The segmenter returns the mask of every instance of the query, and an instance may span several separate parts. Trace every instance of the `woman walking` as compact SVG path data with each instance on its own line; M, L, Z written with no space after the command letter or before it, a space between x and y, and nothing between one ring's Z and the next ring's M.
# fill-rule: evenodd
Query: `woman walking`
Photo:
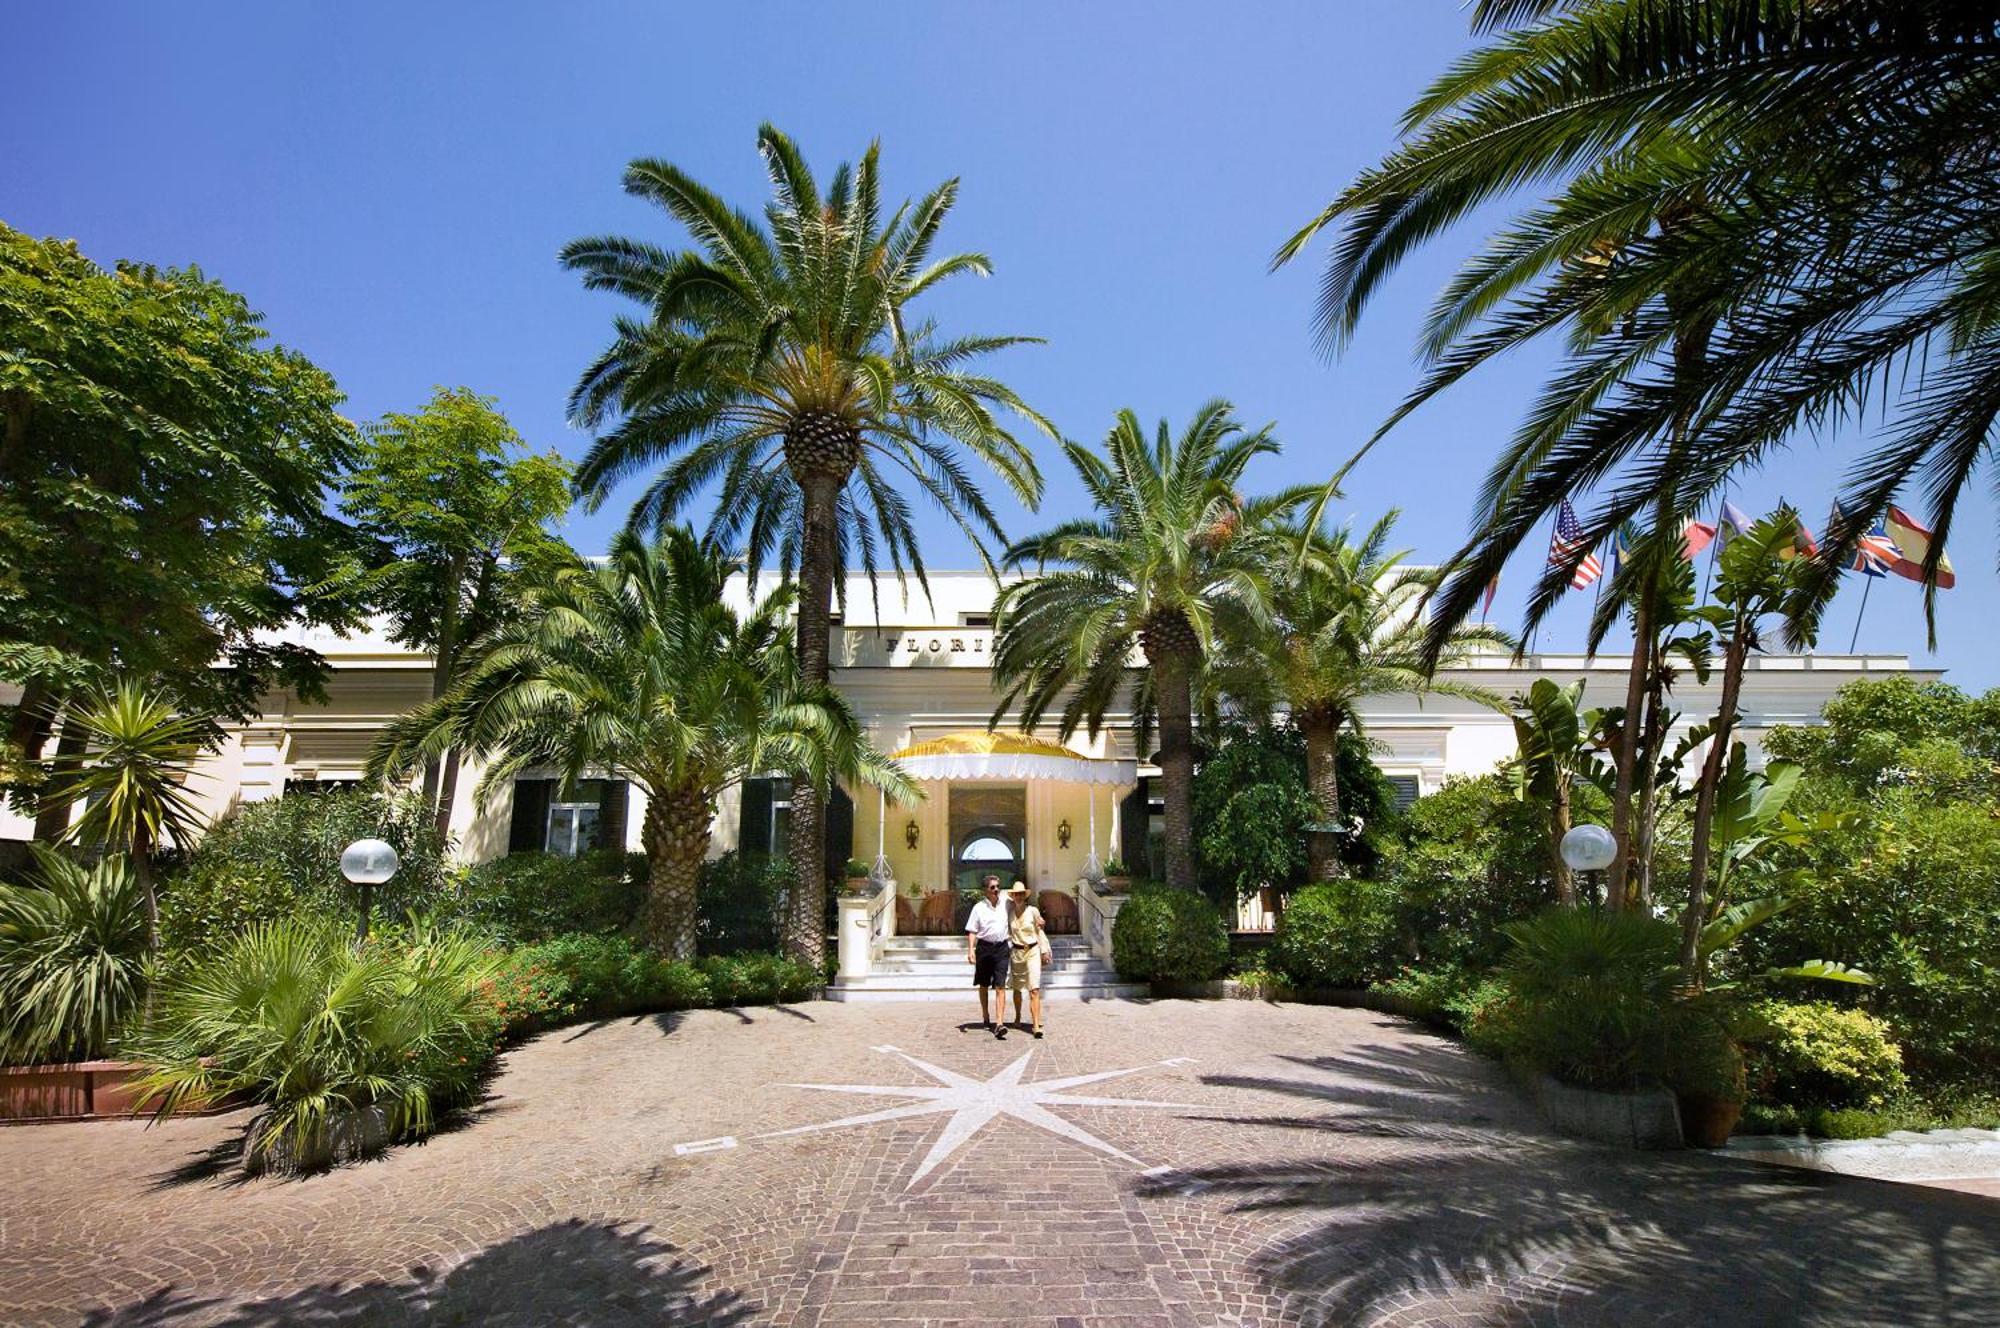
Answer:
M1041 913L1037 907L1027 902L1029 893L1025 882L1015 880L1009 890L1008 934L1011 951L1009 988L1013 993L1015 1024L1021 1023L1023 995L1025 991L1032 1018L1032 1036L1040 1040L1044 1035L1042 1009L1041 972L1043 962L1052 957Z

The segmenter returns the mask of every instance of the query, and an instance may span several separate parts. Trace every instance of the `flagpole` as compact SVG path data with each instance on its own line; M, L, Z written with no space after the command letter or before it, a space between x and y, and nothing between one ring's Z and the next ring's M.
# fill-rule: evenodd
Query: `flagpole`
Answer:
M1850 642L1849 655L1854 654L1858 643L1858 636L1873 582L1878 577L1871 575L1866 577L1864 592Z
M1725 514L1728 490L1725 488L1720 496L1716 526L1716 532L1710 543L1710 558L1709 565L1705 572L1701 600L1704 604L1708 600L1713 580L1716 562L1723 542L1722 531L1726 518Z

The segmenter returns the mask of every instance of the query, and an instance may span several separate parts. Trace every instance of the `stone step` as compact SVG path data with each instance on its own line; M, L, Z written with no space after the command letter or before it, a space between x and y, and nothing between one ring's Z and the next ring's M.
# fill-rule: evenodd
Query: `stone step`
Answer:
M824 999L847 1002L930 1001L974 1003L977 996L968 983L962 982L946 986L890 987L874 985L871 977L856 986L842 986L837 982L824 990ZM1074 1001L1147 999L1151 989L1145 984L1109 982L1097 982L1072 986L1045 985L1044 996L1052 1005Z
M850 985L886 989L948 988L969 992L973 990L970 969L962 969L955 973L919 972L873 972ZM1066 988L1117 983L1116 975L1108 971L1081 970L1058 972L1043 969L1043 985L1045 989ZM847 985L844 979L836 978L836 985Z
M871 973L928 974L946 978L971 974L973 969L961 959L955 961L908 960L886 957L871 964ZM1111 973L1111 967L1086 959L1069 960L1060 958L1052 962L1044 962L1041 970L1044 975L1087 973Z

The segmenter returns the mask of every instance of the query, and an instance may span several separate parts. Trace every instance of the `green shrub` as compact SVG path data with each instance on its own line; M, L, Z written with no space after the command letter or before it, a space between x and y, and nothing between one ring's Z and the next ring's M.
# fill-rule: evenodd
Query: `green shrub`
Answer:
M1405 1000L1425 1017L1462 1034L1474 1022L1485 1008L1502 998L1505 988L1498 980L1472 970L1452 965L1443 965L1432 968L1405 967L1393 976L1376 984L1374 989Z
M568 933L603 933L621 930L634 920L646 893L646 860L643 855L603 850L569 858L543 853L512 854L470 867L460 876L447 907L451 918L506 943L533 942Z
M1513 947L1498 973L1506 995L1478 1013L1471 1030L1475 1042L1558 1079L1585 1088L1624 1090L1661 1075L1666 1067L1667 1007L1676 973L1678 930L1670 923L1641 914L1584 908L1554 908L1505 928Z
M699 971L706 980L714 1004L721 1006L775 1003L797 999L810 993L820 985L818 973L812 967L780 955L711 956L698 961Z
M779 910L790 881L789 863L783 858L757 854L746 855L731 851L703 864L698 897L697 946L704 955L775 951L779 944Z
M284 1142L301 1159L325 1154L331 1128L344 1113L375 1106L385 1111L392 1139L426 1133L441 1109L467 1098L494 1051L501 1024L487 994L493 961L473 938L457 933L428 933L407 947L374 943L356 950L344 926L293 920L254 925L227 946L204 954L161 984L154 1021L141 1041L141 1059L150 1066L142 1088L160 1095L161 1112L201 1108L235 1093L268 1106L252 1148L260 1151Z
M359 913L357 891L341 877L337 863L343 847L359 838L380 837L394 845L402 862L394 878L373 891L376 917L397 918L411 911L427 915L443 912L450 895L445 842L415 798L390 799L356 790L291 795L247 804L210 830L183 866L163 883L159 904L162 946L171 953L226 948L252 925L291 919L328 920L352 928Z
M1308 988L1360 988L1393 974L1399 959L1392 896L1378 883L1360 880L1341 880L1316 884L1299 890L1287 904L1271 946L1271 963L1296 986Z
M1799 1107L1876 1107L1908 1087L1900 1052L1884 1022L1862 1010L1842 1008L1828 1003L1762 1001L1747 1011L1751 1029L1750 1082L1759 1100Z
M1136 887L1116 916L1112 931L1114 965L1120 977L1134 981L1207 981L1223 972L1229 961L1229 937L1221 914L1209 899L1197 892L1161 886Z
M1197 866L1204 889L1225 909L1269 885L1285 889L1305 880L1307 827L1319 820L1319 806L1307 787L1304 735L1288 724L1262 727L1229 726L1220 731L1197 772L1191 792L1196 838ZM1343 815L1360 821L1361 833L1341 835L1338 852L1347 869L1360 875L1371 871L1394 822L1394 788L1370 759L1368 743L1358 734L1344 731L1339 739L1335 773Z
M1811 1113L1807 1123L1807 1133L1833 1140L1872 1138L1887 1133L1895 1127L1893 1121L1880 1113L1861 1109L1846 1108L1842 1109L1818 1109Z
M148 949L144 891L122 856L111 856L88 868L38 844L32 847L38 875L34 884L0 885L0 1065L90 1059L103 1055L143 997Z

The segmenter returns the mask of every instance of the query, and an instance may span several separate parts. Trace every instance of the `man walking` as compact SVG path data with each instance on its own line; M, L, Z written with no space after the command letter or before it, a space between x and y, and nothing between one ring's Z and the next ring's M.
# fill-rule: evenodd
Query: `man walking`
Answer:
M966 924L968 962L974 965L974 983L978 990L983 1027L1001 1039L1006 1038L1005 1013L1005 991L1009 981L1012 957L1006 906L1001 902L1000 881L998 875L988 874L982 880L983 898L975 903ZM991 1001L1000 1007L996 1010L989 1009L989 991Z

